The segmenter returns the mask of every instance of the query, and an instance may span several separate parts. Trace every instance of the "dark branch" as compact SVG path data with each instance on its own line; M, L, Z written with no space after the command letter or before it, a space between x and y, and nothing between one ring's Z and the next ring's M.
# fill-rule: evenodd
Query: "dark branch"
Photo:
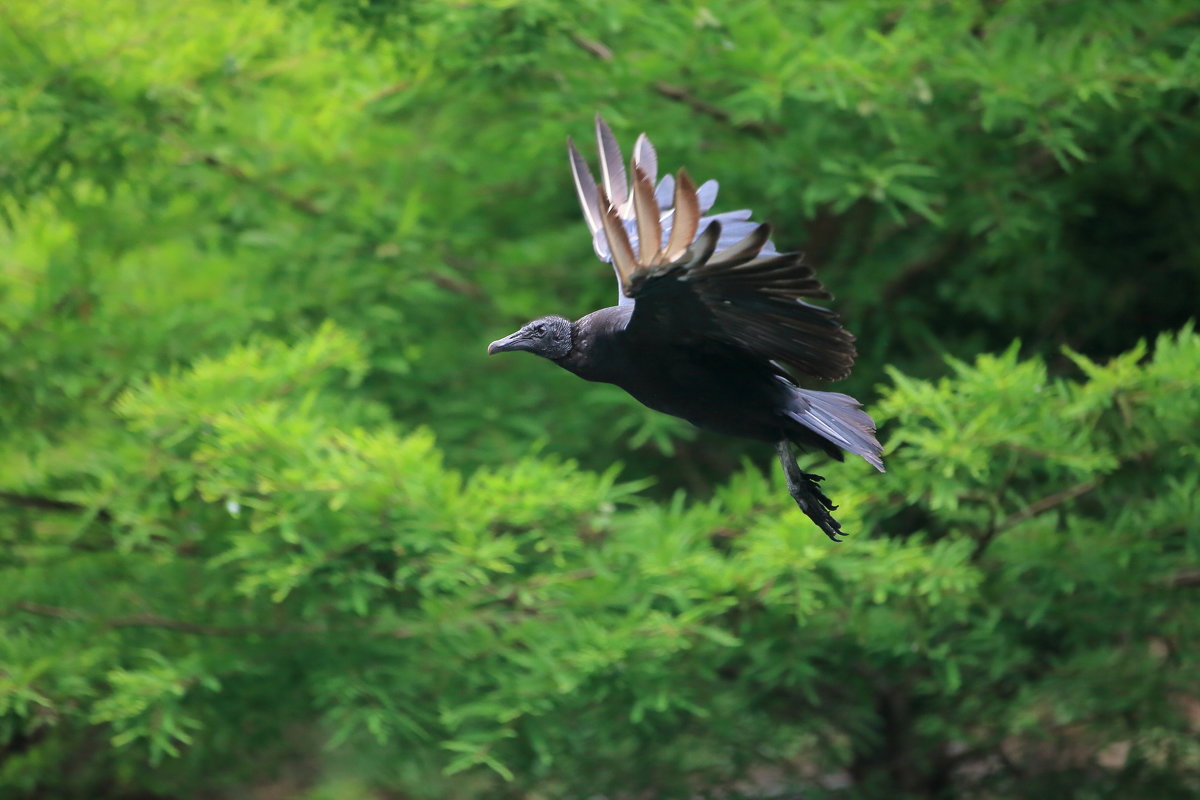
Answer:
M412 84L407 81L399 81L382 88L360 102L359 107L361 108L375 103L408 89Z
M1046 496L1003 520L997 527L997 532L1002 532L1026 520L1063 505L1095 489L1099 484L1098 479L1091 479Z
M570 38L576 45L598 59L605 61L609 61L613 59L613 54L612 50L602 43L598 41L584 37L576 33L570 33Z
M55 512L70 513L95 513L97 519L106 522L111 521L111 514L103 508L97 509L77 503L36 495L28 495L6 491L0 491L0 500L9 504L22 507Z
M1183 588L1191 588L1200 587L1200 569L1193 569L1191 570L1183 570L1167 579L1170 586Z
M782 126L754 121L735 122L729 112L696 96L685 88L661 82L657 82L651 85L655 91L668 99L685 104L697 112L743 131L759 136L781 135L784 131Z
M249 175L242 168L224 161L212 154L204 153L196 157L199 162L214 168L237 181L263 192L283 202L293 209L303 214L314 217L323 216L324 212L308 199L293 195L274 185L260 180Z
M1095 489L1099 484L1098 479L1091 479L1046 496L1015 513L990 528L977 542L971 556L972 561L978 560L997 535L1027 520L1063 505Z
M165 618L154 614L145 614L105 619L92 616L76 610L25 601L13 604L12 608L17 611L50 618L88 623L111 629L130 628L158 628L192 635L233 637L250 636L271 636L326 633L323 629L314 627L296 628L268 628L253 626L225 627Z

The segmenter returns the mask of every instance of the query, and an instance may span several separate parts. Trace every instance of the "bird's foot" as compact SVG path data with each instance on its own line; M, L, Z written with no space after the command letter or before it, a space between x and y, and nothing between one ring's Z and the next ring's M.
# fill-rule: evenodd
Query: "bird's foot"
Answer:
M816 496L820 503L829 511L836 510L839 506L833 504L829 497L823 493L817 482L825 480L824 476L811 473L800 472L801 477L808 481L811 490Z
M789 481L789 492L799 507L833 542L842 542L842 536L848 535L843 532L839 522L829 513L837 508L821 490L815 481L824 479L820 476L801 472L802 480L795 484Z
M807 516L834 542L840 542L845 535L840 525L830 512L838 508L819 487L818 482L824 480L824 476L803 472L798 466L790 450L784 443L779 446L779 453L790 495L803 513Z

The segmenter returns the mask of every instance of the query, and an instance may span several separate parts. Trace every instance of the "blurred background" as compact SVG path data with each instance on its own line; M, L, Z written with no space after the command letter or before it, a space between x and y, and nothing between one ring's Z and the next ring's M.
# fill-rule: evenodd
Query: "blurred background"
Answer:
M1200 340L1192 326L1200 295L1200 12L1184 0L731 2L330 0L171 3L15 0L0 10L0 795L13 798L918 798L1190 798L1200 793L1200 463ZM862 399L880 424L890 473L814 460L852 538L834 546L793 507L769 449L702 433L532 357L486 358L486 343L545 313L576 317L615 300L611 269L595 259L566 165L565 137L589 147L597 112L628 147L645 130L667 170L721 182L717 210L748 208L774 225L779 248L804 250L860 344L855 375L834 387Z

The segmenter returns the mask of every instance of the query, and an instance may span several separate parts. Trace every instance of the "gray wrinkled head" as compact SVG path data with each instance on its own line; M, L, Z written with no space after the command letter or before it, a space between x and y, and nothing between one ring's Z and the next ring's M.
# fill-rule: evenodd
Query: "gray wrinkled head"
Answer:
M573 348L571 321L559 316L548 316L528 323L519 330L504 338L491 343L488 348L488 354L513 351L527 351L551 360L561 359L568 355Z

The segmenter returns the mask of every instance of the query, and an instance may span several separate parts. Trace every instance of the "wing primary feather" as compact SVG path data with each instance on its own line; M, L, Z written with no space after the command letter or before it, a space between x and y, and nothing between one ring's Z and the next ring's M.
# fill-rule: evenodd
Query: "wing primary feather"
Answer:
M639 265L650 266L657 263L661 252L662 236L659 207L655 199L652 178L639 166L633 166L633 196L638 235Z
M611 203L619 207L625 205L630 197L623 160L619 144L609 127L598 114L595 120L601 175L605 191Z
M720 235L721 222L713 221L690 245L679 260L685 270L689 270L698 265L704 264L711 258Z
M656 198L661 208L665 209L669 209L673 207L673 199L675 188L674 176L668 173L661 180L656 188L655 192Z
M758 226L749 234L739 242L714 254L709 264L718 265L726 265L732 262L739 263L749 261L757 255L769 239L771 232L771 227L767 222Z
M586 223L593 236L601 226L600 209L596 183L584 159L575 146L572 140L569 136L567 141L572 175Z
M714 206L718 192L719 186L716 180L711 179L704 182L696 191L698 202L702 213L706 212Z
M635 171L640 168L647 176L652 186L657 179L658 164L656 151L646 134L641 133L634 146L632 165Z
M625 295L631 296L631 279L637 268L637 261L634 255L627 232L612 203L603 189L598 189L602 223L622 290Z
M700 216L700 205L698 201L695 186L686 170L681 169L675 182L674 211L671 232L664 256L668 262L672 262L684 256L695 238L699 226Z

